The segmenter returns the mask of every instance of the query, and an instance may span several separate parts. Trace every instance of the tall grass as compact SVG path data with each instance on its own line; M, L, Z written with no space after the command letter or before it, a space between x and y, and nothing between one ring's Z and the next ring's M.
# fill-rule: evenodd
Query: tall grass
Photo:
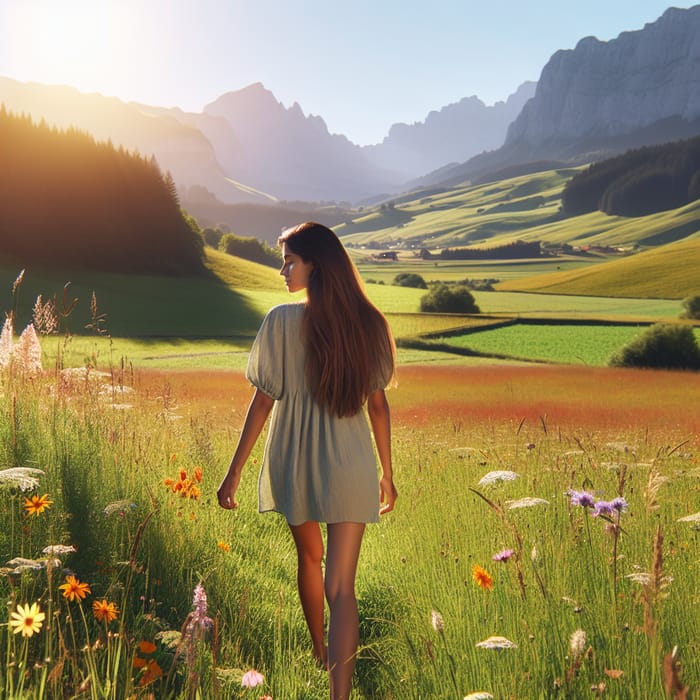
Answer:
M697 513L700 384L692 374L511 369L468 370L399 369L400 390L393 394L396 474L400 492L397 510L367 532L358 579L362 640L354 698L450 698L484 690L496 697L582 697L594 686L617 698L663 697L664 657L674 650L682 663L681 683L699 687L698 541L695 522L681 520ZM6 368L1 376L0 451L3 467L41 469L37 485L25 491L4 475L0 506L1 589L11 612L36 601L48 617L32 638L0 629L0 652L5 660L0 683L7 698L112 697L225 697L324 698L328 692L326 677L315 669L295 589L295 554L283 520L255 513L255 464L243 477L240 508L232 513L219 510L213 494L229 458L250 392L239 373L191 374L188 385L177 374L59 372L30 376ZM590 492L595 501L624 497L628 508L595 516L592 509L573 505L570 490ZM200 582L207 592L209 625L182 642L193 613L193 593ZM82 601L67 601L59 588L69 574L90 585L91 594ZM116 606L119 617L108 623L95 620L91 604L103 600ZM45 494L52 504L42 512L29 516L24 499ZM266 677L263 687L243 688L243 673L253 666ZM474 581L474 565L482 566L494 580L490 591ZM509 639L513 646L501 650L476 647L493 636ZM43 554L44 547L59 544L77 551L53 556ZM581 629L586 645L574 655L569 639ZM506 548L514 552L505 562L491 559ZM582 402L579 413L569 412L572 397ZM669 404L657 399L667 385ZM517 473L511 481L492 472Z

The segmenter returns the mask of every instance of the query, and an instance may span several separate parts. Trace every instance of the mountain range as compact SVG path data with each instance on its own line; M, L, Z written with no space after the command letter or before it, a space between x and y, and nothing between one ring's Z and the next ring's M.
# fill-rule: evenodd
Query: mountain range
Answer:
M381 143L361 147L340 134L331 134L321 116L305 115L299 103L286 108L260 82L223 95L196 113L132 103L64 87L39 85L0 78L0 100L11 112L28 114L62 128L75 127L145 155L154 155L162 169L172 174L184 203L215 197L224 204L277 202L284 201L366 203L387 199L411 188L475 181L504 170L536 168L538 162L585 163L635 146L687 137L700 132L700 5L684 10L670 7L658 20L606 42L588 36L571 49L558 51L546 63L537 82L524 83L508 98L489 107L474 95L429 113L423 122L393 125Z

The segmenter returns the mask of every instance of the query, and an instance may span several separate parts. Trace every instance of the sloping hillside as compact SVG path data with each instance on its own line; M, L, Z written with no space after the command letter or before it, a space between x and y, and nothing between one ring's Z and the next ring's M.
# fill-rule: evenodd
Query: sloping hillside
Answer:
M516 241L541 241L544 245L583 247L592 245L631 248L656 246L692 237L700 233L700 199L675 209L641 217L610 216L599 211L565 218L560 213L562 191L566 183L579 169L570 168L545 171L475 186L464 185L453 188L414 192L367 212L336 228L347 246L360 248L393 247L399 250L414 250L424 247L434 250L449 247L493 247L510 244Z
M629 257L612 261L578 270L546 274L507 281L496 286L499 291L523 291L556 294L627 297L632 298L652 298L681 299L687 296L700 293L700 238L670 244Z

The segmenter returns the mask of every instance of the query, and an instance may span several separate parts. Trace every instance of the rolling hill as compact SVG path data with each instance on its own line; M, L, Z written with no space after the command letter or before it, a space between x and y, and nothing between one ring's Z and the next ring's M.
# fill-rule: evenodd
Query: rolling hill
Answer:
M541 241L544 245L573 247L602 246L632 249L656 246L700 235L700 199L675 209L641 217L611 216L598 211L573 217L563 217L561 213L561 197L565 184L579 169L567 168L544 171L479 185L416 191L360 215L335 229L349 248L391 247L409 252L424 247L434 250L450 247L491 247L509 244L515 241Z
M545 274L506 281L497 285L498 291L522 291L555 294L628 297L633 298L655 298L680 299L700 293L700 233L690 240L669 244L628 257L577 270Z

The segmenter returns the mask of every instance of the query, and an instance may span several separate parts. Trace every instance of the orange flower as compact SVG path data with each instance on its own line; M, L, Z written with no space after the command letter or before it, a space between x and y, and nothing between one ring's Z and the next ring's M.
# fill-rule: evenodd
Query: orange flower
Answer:
M66 582L58 587L58 589L63 591L62 595L67 599L73 602L83 600L91 591L89 584L80 582L75 576L70 575L66 576Z
M101 622L103 621L107 623L117 619L119 611L115 604L111 602L109 603L104 599L101 601L93 601L93 613L96 619Z
M142 640L138 646L140 652L147 655L155 652L157 648L155 644L147 640Z
M493 586L493 579L485 569L478 565L474 565L473 570L473 577L475 582L483 589L487 590L491 590Z
M223 541L219 541L218 543L217 541L217 547L220 549L225 552L229 552L230 550L230 545L227 543Z
M163 670L154 659L145 660L145 670L144 674L139 681L139 686L143 687L153 682L163 675Z
M201 468L198 465L194 470L193 474L194 478L197 482L201 482L203 477L203 473Z
M48 499L48 493L41 496L33 496L30 498L25 498L24 507L28 515L37 515L37 516L52 505L53 501Z
M187 478L187 471L181 468L179 474L180 480L184 482Z

